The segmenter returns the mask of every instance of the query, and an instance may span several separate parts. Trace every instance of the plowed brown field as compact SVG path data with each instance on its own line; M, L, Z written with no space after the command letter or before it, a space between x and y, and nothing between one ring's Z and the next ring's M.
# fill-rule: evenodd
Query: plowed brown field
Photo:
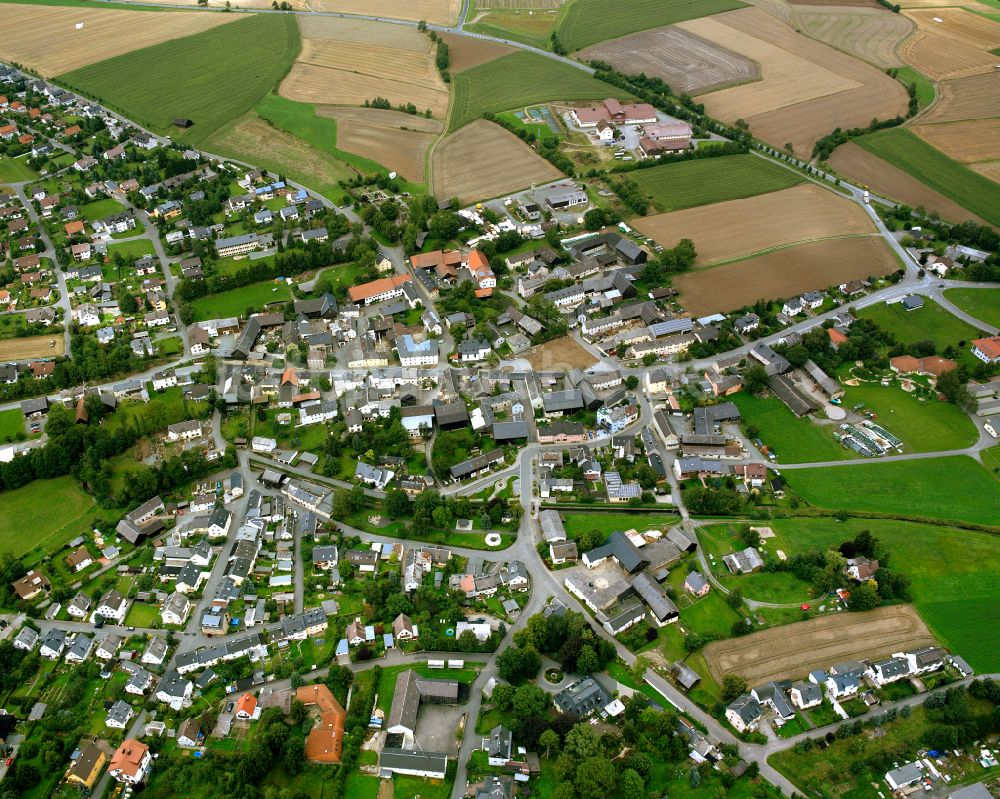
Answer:
M674 279L674 285L681 293L680 303L695 316L732 311L754 303L761 299L769 300L790 297L805 291L821 289L850 280L892 273L899 266L882 240L877 237L834 239L797 245L744 260L686 273Z
M953 201L922 183L910 175L851 142L837 147L830 159L830 164L836 172L859 184L869 185L876 193L912 206L922 206L928 210L938 212L942 218L954 222L959 222L972 219L981 224L985 223Z
M762 80L756 83L728 88L698 97L710 114L730 122L740 118L746 120L754 134L778 148L791 141L796 154L809 155L816 140L838 126L844 128L868 125L873 117L886 118L906 112L907 96L903 86L874 67L795 32L792 28L756 8L746 8L705 18L683 22L676 26L757 61L761 67Z
M2 4L0 8L0 54L5 60L17 62L45 76L58 75L95 62L165 41L193 34L234 21L238 16L211 13L142 12L108 9Z
M836 48L882 67L902 66L903 62L895 53L895 46L913 30L913 24L903 16L879 7L875 8L834 6L820 7L807 6L796 8L794 18L800 30L809 36Z
M436 147L432 157L433 169L434 195L444 197L457 197L464 203L492 198L539 183L550 182L563 174L513 134L493 123L479 119L447 137Z
M938 85L939 97L937 101L920 120L925 122L953 121L969 119L982 119L1000 116L1000 71L993 70L989 73L951 80L943 81Z
M332 107L317 107L317 114L337 119L337 145L342 149L372 159L412 181L421 182L424 176L424 162L427 149L443 126L438 120L420 118L400 112L376 109Z
M815 669L827 668L834 663L858 659L873 659L936 643L934 636L912 606L899 605L877 609L869 612L832 614L723 641L712 642L705 647L705 656L712 675L719 683L727 674L739 674L753 686L772 680L803 677Z
M807 183L795 187L754 197L639 218L629 223L662 246L674 246L682 237L694 240L699 264L706 265L778 246L841 235L873 233L875 229L867 214L856 204L814 184Z
M664 79L675 92L682 92L693 95L719 88L728 84L757 80L760 76L759 68L753 60L678 28L670 26L638 33L593 46L576 55L582 61L600 60L610 64L626 74L644 74Z
M449 47L450 65L450 70L454 74L513 52L515 48L496 42L446 33L441 36Z

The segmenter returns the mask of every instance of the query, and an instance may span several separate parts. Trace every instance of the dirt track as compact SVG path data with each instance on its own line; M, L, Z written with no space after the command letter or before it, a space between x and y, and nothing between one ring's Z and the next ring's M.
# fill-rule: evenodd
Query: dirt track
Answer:
M728 674L737 674L745 678L752 687L771 680L802 678L814 669L825 669L838 662L884 657L893 653L936 643L934 637L911 605L880 608L866 613L841 612L732 639L709 643L704 650L711 674L720 682Z

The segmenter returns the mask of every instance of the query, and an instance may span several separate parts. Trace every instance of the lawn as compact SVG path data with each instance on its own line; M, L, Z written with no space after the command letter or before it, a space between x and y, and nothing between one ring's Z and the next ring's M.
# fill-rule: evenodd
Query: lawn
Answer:
M980 672L1000 671L1000 626L983 624L983 619L996 618L1000 610L1000 539L993 535L941 526L886 520L847 519L841 522L826 518L773 519L770 523L790 553L834 546L853 537L861 530L870 529L891 554L891 568L910 577L914 605L932 630L955 652L963 656Z
M896 78L901 81L905 86L914 85L916 89L918 104L918 109L922 110L933 102L935 97L935 90L934 83L923 74L911 67L910 66L900 67L895 69Z
M495 113L550 101L575 101L594 100L610 97L627 98L632 95L596 79L581 70L536 54L519 51L466 70L453 76L454 93L449 130L454 131L487 113Z
M857 313L859 317L873 320L883 329L893 334L899 343L906 345L925 340L933 340L939 354L949 345L958 346L979 336L979 330L956 317L940 305L929 298L924 298L924 303L921 308L911 311L904 309L901 303L888 304L882 303L864 308Z
M259 312L266 304L286 302L292 298L288 284L267 281L196 299L192 304L196 321L232 316L243 316L250 307Z
M0 552L12 552L19 557L39 547L48 553L57 551L69 540L82 532L80 523L83 516L90 512L94 505L94 500L69 476L45 480L36 480L20 488L3 492L5 513L0 518Z
M671 515L624 513L575 513L571 511L562 513L566 532L569 539L573 540L584 532L597 529L608 535L616 531L623 531L634 528L642 531L648 529L677 524L678 516Z
M805 181L801 175L750 154L738 154L669 164L631 172L626 176L640 187L658 211L671 211L763 194L791 187Z
M1000 479L1000 446L994 446L989 449L984 450L980 453L985 467L992 473Z
M28 166L26 157L17 158L5 157L0 157L0 181L5 182L24 182L32 180L38 177L38 173L33 170Z
M971 419L954 404L940 401L935 398L921 399L894 386L884 387L879 384L864 384L846 387L843 405L849 408L863 402L867 410L876 413L875 422L904 442L906 452L932 452L959 449L973 444L978 438L978 431Z
M107 250L109 257L115 253L122 255L128 262L139 258L145 255L154 255L155 251L153 243L148 239L137 239L135 240L113 244L109 244Z
M785 404L775 397L757 397L744 391L730 397L740 410L744 425L757 427L757 437L774 453L780 463L799 463L851 459L851 452L836 442L832 435L836 428L832 425L822 426L808 419L797 417Z
M202 142L222 126L248 112L284 77L298 53L300 45L297 23L292 15L253 14L246 18L196 34L161 43L98 62L60 76L61 83L120 111L140 124L162 134L170 133L175 139L195 144ZM173 128L172 121L178 117L191 119L195 124L187 130Z
M1000 525L1000 505L997 501L997 484L992 475L973 459L965 456L952 456L922 460L861 463L856 465L786 471L785 476L790 486L805 500L816 506L837 510L854 510L947 520L955 520L988 525Z
M79 207L80 213L84 220L90 222L101 219L124 210L124 206L116 200L109 198L104 198L87 203Z
M855 140L862 147L955 201L971 212L994 225L1000 224L1000 185L960 164L925 142L908 129L897 127L866 135Z
M542 49L551 50L550 35L558 20L558 12L546 10L503 9L491 8L475 23L466 25L464 29L490 36L521 42Z
M160 622L159 610L157 606L140 602L135 602L130 608L125 621L126 625L133 626L139 628L153 628L153 622Z
M13 408L0 413L0 441L12 441L18 433L26 433L24 418L19 408Z
M557 28L557 36L564 47L571 52L582 49L590 45L636 32L735 9L746 5L738 0L701 0L696 4L686 0L618 0L615 5L615 13L609 13L606 0L575 0L569 7Z
M946 299L976 319L993 326L1000 327L1000 288L992 289L973 289L959 288L946 290L944 294Z

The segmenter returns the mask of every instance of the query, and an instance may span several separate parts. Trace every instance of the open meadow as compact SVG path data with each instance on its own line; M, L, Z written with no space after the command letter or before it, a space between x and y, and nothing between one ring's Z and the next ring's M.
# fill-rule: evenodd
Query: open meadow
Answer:
M10 552L19 557L38 547L46 553L57 551L69 540L85 530L82 519L95 505L93 498L82 490L73 478L67 476L48 480L36 480L23 487L2 492L6 511L0 518L0 553Z
M138 13L131 11L94 7L81 8L2 3L0 7L0 56L7 61L16 62L47 77L58 75L102 60L234 22L237 17L218 14L180 13L165 11Z
M916 179L953 200L964 208L994 225L1000 225L1000 185L956 162L923 140L907 128L893 128L866 135L856 140L857 144L880 158L912 175Z
M442 128L442 123L437 120L417 117L400 112L380 109L322 106L316 109L319 115L336 120L337 128L336 144L341 150L372 160L414 182L422 182L424 178L424 165L426 152Z
M576 55L584 61L598 60L608 63L624 74L645 74L665 80L674 92L695 95L735 83L742 83L757 80L760 76L758 65L753 60L679 28L670 26L644 31L589 47Z
M298 29L293 17L280 15L251 15L239 17L229 25L155 45L102 61L59 76L64 84L114 108L140 124L160 133L169 133L177 140L200 144L222 127L246 113L275 86L288 70L299 49ZM173 127L174 118L190 118L194 125L184 131ZM176 12L168 16L187 16ZM221 14L195 16L226 16Z
M1000 288L994 289L969 289L957 288L946 290L944 294L945 298L976 319L996 327L1000 327Z
M913 29L913 23L902 15L893 13L883 7L799 6L794 11L794 18L800 30L810 37L880 67L901 67L903 63L896 53L896 47Z
M65 341L62 332L43 335L0 340L0 359L7 361L14 361L32 358L51 358L61 356L65 353Z
M948 527L887 520L853 518L837 521L827 518L774 519L770 524L781 538L787 554L791 555L813 549L835 546L863 530L870 530L890 552L892 569L910 577L914 605L926 623L952 650L966 658L980 672L1000 671L1000 629L995 625L983 625L978 621L1000 611L1000 539L992 535Z
M800 679L816 668L826 668L839 661L864 658L872 659L936 642L934 637L911 605L898 605L861 613L831 614L722 641L713 641L705 647L704 653L713 677L719 682L728 674L739 674L753 686L776 679Z
M320 104L359 106L378 97L387 99L393 105L413 103L421 113L429 108L435 117L443 119L448 107L449 93L434 62L433 44L427 36L412 27L357 20L300 16L302 47L294 65L279 89L280 95L295 101Z
M718 266L687 272L675 278L673 284L681 293L683 306L693 314L699 315L736 310L762 299L770 300L790 297L809 290L819 290L851 280L892 273L900 267L894 255L879 237L832 239L806 243Z
M878 157L854 142L848 142L835 149L829 160L831 167L838 173L858 184L868 185L876 193L914 207L922 206L929 211L935 211L944 219L954 222L963 222L971 219L981 224L983 220L940 192L931 188L901 169Z
M923 307L911 311L904 308L901 303L881 303L868 306L858 311L858 317L875 321L880 327L893 334L899 343L907 345L926 340L933 341L939 353L950 345L964 350L968 342L980 336L980 331L956 317L937 303L925 297ZM950 291L947 299L951 299Z
M861 207L833 192L811 183L803 183L793 187L749 198L733 200L674 212L638 218L630 222L633 227L663 246L674 246L682 237L693 240L698 256L698 263L705 265L795 243L842 236L874 233L874 225ZM718 235L721 228L727 232L725 236Z
M533 185L557 180L563 174L513 134L496 124L480 119L451 134L438 145L433 154L433 182L435 195L445 197L458 197L463 203L493 198Z
M795 172L749 153L675 163L668 163L627 173L627 178L636 183L658 211L673 211L759 195L788 188L804 182L804 178Z
M490 9L481 11L464 28L468 30L506 40L516 41L546 50L551 50L551 36L559 18L559 11L555 9Z
M18 158L6 157L0 157L0 181L15 182L29 181L38 177L38 174L28 166L27 162L28 158L23 156Z
M453 131L486 113L496 113L554 100L569 101L595 100L610 97L624 99L632 97L628 93L602 82L575 68L530 52L517 52L473 67L453 76L454 96L448 130Z
M762 80L698 96L709 114L728 122L743 118L756 136L779 148L790 142L796 155L809 156L816 140L838 127L845 128L868 125L873 117L890 118L906 112L908 98L903 86L878 69L798 33L791 27L757 8L746 8L719 15L680 23L677 27L734 51L760 64Z
M757 436L769 450L774 452L780 464L816 462L851 459L854 454L835 440L832 435L837 428L831 423L821 425L808 418L797 417L781 400L773 396L759 397L742 390L730 398L740 410L743 424L757 428Z
M266 281L196 299L192 304L196 321L215 318L234 316L244 316L248 308L253 308L255 312L263 311L266 306L288 302L291 298L290 288L285 284L272 281Z
M1000 526L1000 505L995 501L1000 484L996 478L970 457L958 455L946 457L906 461L864 462L832 468L808 468L786 472L787 483L803 499L816 506L833 510L853 510Z
M585 48L593 44L640 31L740 8L746 5L738 0L701 0L696 4L683 0L617 0L614 13L608 13L607 4L602 0L574 0L560 19L556 33L563 46L571 52Z

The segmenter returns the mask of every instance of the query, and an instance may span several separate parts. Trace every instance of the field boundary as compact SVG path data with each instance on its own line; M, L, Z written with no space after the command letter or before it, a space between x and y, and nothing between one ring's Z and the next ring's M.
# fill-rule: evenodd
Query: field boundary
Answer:
M863 238L881 238L880 234L876 233L858 234L844 234L810 238L766 248L728 259L724 259L701 265L691 270L693 272L704 271L712 268L742 261L770 253L792 248L806 244L833 240Z

